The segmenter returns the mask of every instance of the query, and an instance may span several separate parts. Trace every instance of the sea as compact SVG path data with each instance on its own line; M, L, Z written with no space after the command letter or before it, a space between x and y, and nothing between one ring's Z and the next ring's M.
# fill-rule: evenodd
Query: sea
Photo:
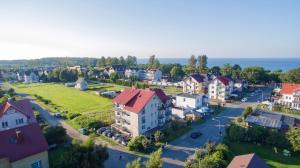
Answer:
M295 68L300 68L300 57L298 58L208 58L208 67L216 66L220 66L220 67L227 63L232 64L237 64L241 66L243 68L250 66L259 66L263 67L267 70L272 70L270 71L279 70L286 71ZM188 61L188 58L158 58L161 64L162 62L162 64L173 63L171 64L178 63L184 65L186 65ZM140 64L145 64L148 62L148 58L141 58L136 61Z

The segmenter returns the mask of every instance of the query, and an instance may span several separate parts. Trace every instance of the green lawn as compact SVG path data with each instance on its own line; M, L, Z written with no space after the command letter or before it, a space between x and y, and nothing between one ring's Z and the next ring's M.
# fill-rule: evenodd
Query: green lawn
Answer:
M163 88L162 89L166 94L175 96L177 94L182 93L182 88L180 88L173 86L166 86ZM151 86L151 88L159 88L159 86Z
M25 93L30 95L34 98L34 94L38 95L42 97L51 101L51 103L47 105L38 100L38 102L52 112L66 111L69 113L78 113L83 115L80 117L86 117L83 119L90 119L97 120L102 120L100 121L108 125L111 121L112 111L112 100L107 98L102 97L91 93L77 90L72 87L65 87L63 84L46 83L42 84L14 84L9 86L12 87L19 93ZM76 118L72 119L74 120L67 121L75 127L79 127L78 122L76 122Z
M258 146L253 144L245 143L230 143L229 146L230 150L233 154L234 155L238 155L251 153L255 153L260 157L266 161L266 163L272 167L277 168L299 168L300 166L300 159L295 157L286 157L282 155L282 151L280 150L278 150L278 154L276 154L273 150L268 147Z

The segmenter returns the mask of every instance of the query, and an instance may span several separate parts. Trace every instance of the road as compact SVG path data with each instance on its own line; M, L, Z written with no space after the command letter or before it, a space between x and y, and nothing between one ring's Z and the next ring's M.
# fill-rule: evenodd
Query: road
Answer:
M213 121L212 117L206 119L206 122L200 125L193 125L192 130L184 135L168 144L164 150L162 156L164 163L164 168L176 168L184 166L184 161L193 155L196 149L202 148L205 143L209 140L216 142L220 142L222 138L218 131L222 131L224 136L225 126L229 124L233 119L241 114L246 106L256 106L256 103L260 96L255 97L249 98L249 102L245 103L235 104L227 104L225 110L213 118L217 119ZM146 161L148 156L143 155L139 155L128 151L124 148L121 148L116 146L112 146L104 141L96 138L95 144L103 144L108 147L109 159L105 163L105 167L121 168L126 166L126 162L131 162L141 156L142 161ZM32 104L35 109L40 112L43 117L49 124L54 126L59 125L65 128L68 135L74 139L83 140L87 138L87 136L83 135L76 130L63 120L57 118L51 115L48 111L32 100ZM202 132L202 136L197 139L190 138L190 132L198 131ZM120 154L122 157L121 161L119 158ZM23 96L27 98L29 97Z

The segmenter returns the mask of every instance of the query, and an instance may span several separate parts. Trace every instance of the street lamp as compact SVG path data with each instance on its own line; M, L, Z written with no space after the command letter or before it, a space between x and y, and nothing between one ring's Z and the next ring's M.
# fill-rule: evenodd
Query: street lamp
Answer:
M213 119L211 120L218 121L219 125L218 123L219 132L220 136L222 136L221 127L220 119L215 118L211 118Z

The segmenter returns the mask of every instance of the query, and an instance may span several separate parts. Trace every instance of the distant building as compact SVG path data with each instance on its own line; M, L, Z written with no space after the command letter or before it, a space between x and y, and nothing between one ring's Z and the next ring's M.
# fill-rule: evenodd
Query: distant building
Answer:
M124 77L125 75L126 65L113 65L109 68L108 72L109 76L113 73L117 73L120 77Z
M81 73L85 73L89 70L85 67L83 67L79 65L75 66L68 67L68 70L75 70L80 74Z
M162 77L162 72L158 69L149 69L151 70L147 70L146 77L148 80L155 81L161 81Z
M28 71L24 73L24 83L35 83L39 82L39 77L37 73L33 71Z
M246 79L241 79L243 78L239 79L236 79L234 82L234 91L239 92L241 92L248 87L248 83Z
M40 127L36 121L35 117L32 111L31 105L29 100L21 100L16 102L8 101L0 105L0 167L3 168L49 168L48 157L48 146L47 142L44 137L42 131Z
M138 77L138 73L139 69L137 68L127 68L125 71L125 77L127 78L136 77L137 78Z
M83 90L87 90L88 88L88 84L83 78L79 78L76 82L75 87L76 89Z
M205 93L207 92L207 88L208 82L209 80L207 75L206 74L202 74L196 73L198 74L193 74L183 79L183 92L186 93L198 94Z
M17 71L17 80L21 82L22 81L24 81L24 72L23 71L19 71L18 73Z
M250 154L248 154L236 156L233 159L229 164L227 167L228 168L270 168L264 161L263 159L262 159L254 153Z
M171 99L160 89L147 89L127 88L117 96L113 100L114 107L115 111L115 124L112 125L113 128L123 133L131 136L135 136L148 133L157 128L164 125L168 121L171 119Z
M279 96L275 102L285 106L287 108L293 109L300 110L300 84L292 83L283 83L282 86L282 88L279 94Z
M230 79L226 77L222 76L217 76L211 81L210 81L208 89L208 94L210 99L224 101L230 98L231 95L233 91L233 81Z

